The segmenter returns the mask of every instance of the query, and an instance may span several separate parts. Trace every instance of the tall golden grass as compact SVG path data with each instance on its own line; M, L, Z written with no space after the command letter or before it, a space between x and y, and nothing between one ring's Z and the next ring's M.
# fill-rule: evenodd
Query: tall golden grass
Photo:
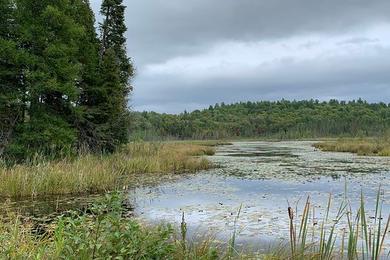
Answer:
M146 179L150 181L158 178L167 173L177 173L194 172L212 167L210 161L200 156L214 154L214 149L210 146L182 142L180 143L131 143L113 155L85 155L75 159L64 159L60 161L43 162L31 165L18 165L10 167L0 166L0 196L17 198L24 197L34 197L50 195L83 194L104 192L140 182Z
M348 138L350 139L341 139L333 141L327 141L321 142L314 144L314 148L315 147L323 151L346 152L354 153L359 155L372 156L390 156L390 141L388 138L368 139L370 138L360 139L354 139Z

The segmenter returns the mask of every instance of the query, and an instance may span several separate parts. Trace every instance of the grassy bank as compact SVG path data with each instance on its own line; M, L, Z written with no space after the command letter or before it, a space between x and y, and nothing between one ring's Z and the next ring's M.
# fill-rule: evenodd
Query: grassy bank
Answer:
M355 139L349 138L351 139L340 139L332 141L327 141L321 142L314 144L314 148L315 147L323 151L342 152L349 152L354 153L359 155L376 156L390 156L390 140L387 138Z
M0 218L0 259L179 259L271 259L275 260L290 259L294 260L309 259L315 260L346 259L384 259L387 253L384 247L389 229L390 219L382 215L380 195L378 191L375 215L368 218L365 209L364 198L362 194L360 208L353 214L346 199L341 205L333 205L331 196L322 218L317 222L313 219L314 209L309 198L300 213L291 208L286 209L286 221L290 223L290 236L285 238L286 242L279 247L262 254L254 252L243 252L237 248L235 244L236 235L234 231L230 240L218 243L209 238L190 242L187 237L187 225L184 218L178 230L168 224L152 227L142 226L132 219L127 217L122 206L123 197L118 193L107 195L91 207L88 213L73 212L59 218L45 228L45 232L37 234L33 224L11 215L7 218ZM343 228L340 236L340 224L343 220L347 220L347 227ZM338 207L337 216L330 215L331 208ZM240 213L237 214L236 222L240 221Z
M169 173L177 173L194 172L212 167L211 163L206 159L198 156L214 154L213 142L200 144L181 142L176 143L131 143L115 154L101 156L87 155L74 159L65 159L60 161L35 163L31 165L18 165L11 167L0 167L0 196L17 198L29 196L33 197L49 195L83 194L104 192L117 189L129 185L134 185L140 182L149 182Z

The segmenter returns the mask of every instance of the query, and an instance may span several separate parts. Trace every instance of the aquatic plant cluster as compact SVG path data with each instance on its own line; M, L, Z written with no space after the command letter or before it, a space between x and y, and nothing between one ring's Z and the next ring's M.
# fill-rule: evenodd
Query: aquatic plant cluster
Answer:
M99 193L119 189L142 182L151 182L168 173L176 173L193 172L210 168L212 164L206 159L198 156L214 154L213 142L203 142L149 143L130 143L118 152L110 155L104 155L98 156L89 154L76 158L66 158L59 161L45 161L38 158L32 159L29 164L16 165L8 167L0 164L0 197L10 197L14 198L29 197L36 197L48 195L83 194Z
M162 224L156 227L143 226L129 217L123 204L125 199L121 193L114 192L95 202L88 210L68 212L56 219L53 223L46 226L44 232L37 232L33 223L11 214L0 219L0 258L5 259L276 259L380 259L385 256L384 247L384 242L389 229L390 217L387 221L382 217L380 196L378 191L374 220L370 222L366 216L364 198L362 194L360 208L354 216L347 202L341 204L335 219L331 220L329 213L332 206L332 200L330 196L326 210L327 214L321 223L310 222L312 209L309 197L299 218L294 209L290 207L286 213L286 217L290 222L290 237L286 239L287 243L271 249L265 253L245 253L236 247L235 241L237 233L233 232L230 240L224 243L215 241L210 237L197 241L191 241L187 239L187 227L183 213L179 232L169 224ZM344 217L348 219L348 227L339 238L336 230L340 220ZM319 224L320 238L315 238L313 229ZM235 223L240 221L240 209L235 219ZM330 220L333 224L327 225Z
M368 218L363 193L361 194L360 205L356 213L354 213L346 197L340 205L339 204L336 216L331 217L330 212L332 205L332 196L330 195L327 206L325 210L325 216L320 223L314 219L314 212L315 208L311 206L310 198L308 197L301 216L298 220L295 219L294 210L289 206L288 212L290 223L290 246L291 252L285 255L286 259L345 259L381 259L390 253L384 250L385 241L389 231L390 223L390 215L386 218L382 214L382 201L380 197L381 191L379 187L376 200L374 216ZM343 219L347 219L347 228L342 229L340 238L339 231Z
M349 152L354 153L360 155L365 155L372 156L370 155L381 156L390 156L390 139L387 135L386 137L377 138L345 139L339 139L335 141L327 141L321 142L314 144L315 147L323 151L345 152Z

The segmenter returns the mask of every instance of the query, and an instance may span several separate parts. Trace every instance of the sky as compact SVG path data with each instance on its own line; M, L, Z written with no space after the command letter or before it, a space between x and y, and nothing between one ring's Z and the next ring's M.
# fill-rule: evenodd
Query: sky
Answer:
M137 111L152 111L168 113L178 113L207 107L218 102L231 103L241 101L318 99L323 100L335 99L348 100L362 98L370 102L390 102L390 0L169 0L123 0L126 6L127 42L127 50L134 63L136 70L136 76L133 80L134 92L131 97L131 107ZM90 0L94 11L98 12L102 0Z

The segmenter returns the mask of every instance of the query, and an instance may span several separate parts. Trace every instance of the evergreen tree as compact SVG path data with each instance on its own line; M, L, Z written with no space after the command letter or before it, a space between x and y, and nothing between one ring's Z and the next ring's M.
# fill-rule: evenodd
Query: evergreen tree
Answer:
M2 155L5 149L13 137L14 131L17 126L23 119L23 96L24 94L23 89L22 66L25 55L18 48L18 28L15 16L16 12L14 2L10 0L0 0L0 156Z
M125 10L126 8L123 4L123 0L103 0L101 8L101 13L104 18L103 22L100 26L102 36L101 37L101 57L103 57L108 50L113 48L120 70L121 83L125 86L124 90L126 95L132 88L129 85L129 79L134 75L133 67L130 60L127 56L126 47L126 42L125 33L127 29L125 23Z
M100 71L100 75L102 75L102 92L105 100L101 104L100 115L102 124L100 128L104 134L105 139L106 149L113 150L117 145L127 142L128 138L129 112L127 108L128 100L128 96L132 89L130 85L130 80L133 75L133 67L130 60L127 56L126 47L125 45L126 41L125 35L126 30L125 21L125 7L122 0L104 0L102 4L101 11L105 21L100 25L101 33L101 47L100 58L101 62Z
M102 83L101 76L99 72L99 60L100 42L97 36L95 26L94 27L95 21L94 15L88 0L79 0L75 9L74 17L77 21L84 29L85 33L80 42L79 43L79 61L82 65L80 81L78 83L78 87L80 91L79 105L75 122L75 126L78 131L78 148L89 151L100 152L104 146L104 132L102 132L100 127L102 123L100 112L100 107L104 106L105 100L102 90Z
M129 82L133 74L132 64L126 54L125 42L124 7L121 1L104 1L102 9L105 18L102 26L102 39L98 38L94 27L95 19L88 0L0 0L0 157L4 151L9 158L23 159L38 153L54 156L69 154L82 147L98 152L103 150L114 151L117 146L127 141L129 114L127 107L127 98L131 89Z
M24 103L27 107L26 116L23 123L16 128L15 136L12 141L12 145L8 149L10 154L19 158L23 158L38 152L45 154L55 154L68 153L72 151L77 136L77 132L72 126L75 114L75 109L79 94L77 83L80 78L80 64L77 58L78 44L84 32L80 26L75 22L71 15L73 8L69 0L44 1L17 0L15 7L17 11L16 19L20 28L19 47L28 53L30 57L23 75L26 89Z
M109 48L103 57L101 65L102 77L102 90L106 99L105 103L103 103L99 110L99 117L101 121L106 123L100 125L99 132L102 133L106 133L103 138L104 148L109 151L113 151L120 143L126 142L127 136L126 121L125 112L126 112L125 108L123 93L121 90L122 86L120 76L120 70L118 65L115 61L115 54L113 50ZM126 136L119 136L123 134Z

